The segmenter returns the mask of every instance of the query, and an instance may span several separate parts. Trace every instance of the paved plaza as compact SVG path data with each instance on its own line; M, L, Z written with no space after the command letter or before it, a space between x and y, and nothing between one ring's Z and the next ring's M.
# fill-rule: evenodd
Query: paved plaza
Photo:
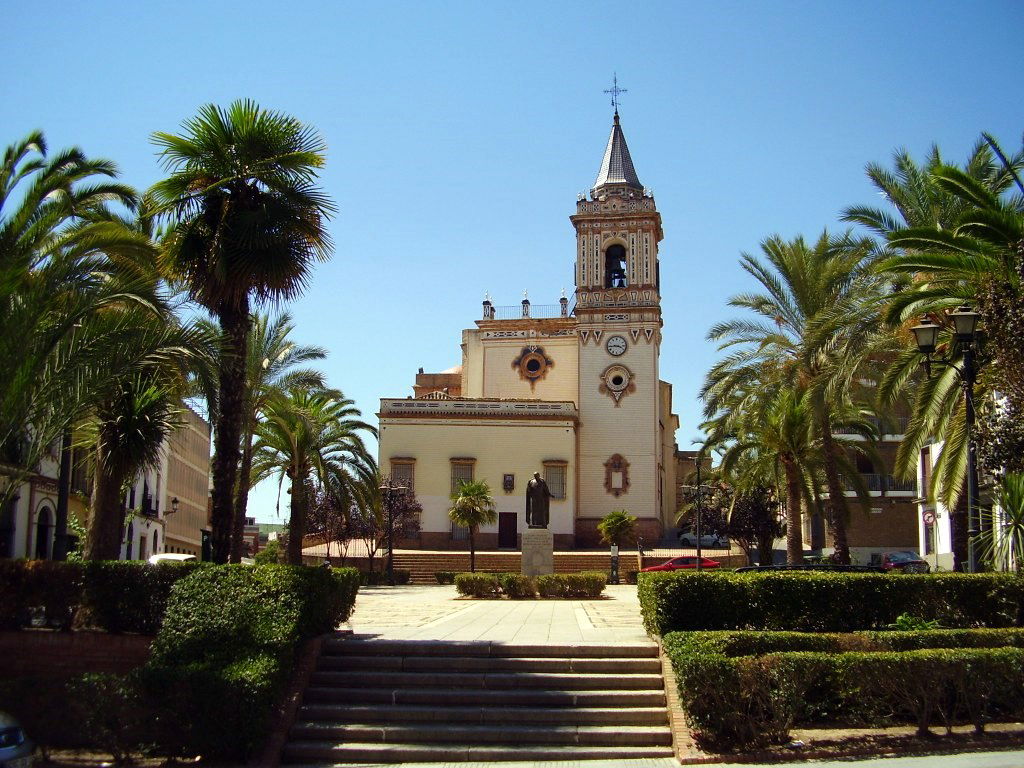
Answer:
M348 625L356 635L396 639L471 641L490 641L523 644L566 644L586 642L625 643L651 642L642 628L636 585L609 585L603 598L591 600L476 600L461 598L453 586L429 585L409 585L394 587L361 587L354 612Z

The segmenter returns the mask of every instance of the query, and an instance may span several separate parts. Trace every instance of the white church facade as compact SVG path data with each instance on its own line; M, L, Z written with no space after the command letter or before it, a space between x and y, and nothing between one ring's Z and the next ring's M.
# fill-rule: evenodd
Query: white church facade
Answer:
M379 461L382 472L412 489L423 508L419 538L403 544L440 549L464 547L465 531L453 527L447 515L451 495L462 479L488 480L498 513L498 523L482 528L476 538L479 547L517 549L525 523L525 488L534 472L541 472L551 489L550 525L557 549L597 546L596 524L607 512L622 508L639 518L639 532L645 541L654 542L674 526L676 494L675 432L679 422L671 407L671 386L659 378L662 319L660 300L659 244L664 233L653 195L642 186L635 171L617 113L592 192L578 200L571 221L577 235L574 308L566 296L554 307L535 307L526 299L514 307L497 307L485 299L481 318L461 335L461 364L441 373L418 373L413 397L381 398L379 414Z

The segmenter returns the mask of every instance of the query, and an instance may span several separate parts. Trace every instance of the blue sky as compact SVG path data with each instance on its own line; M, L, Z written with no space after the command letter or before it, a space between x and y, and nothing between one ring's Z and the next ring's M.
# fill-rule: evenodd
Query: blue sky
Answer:
M330 225L336 247L333 261L317 268L307 295L292 305L300 341L328 347L327 374L372 419L380 396L408 395L416 369L441 370L459 362L459 331L477 318L485 289L501 304L515 304L527 288L534 303L555 303L562 287L572 291L574 199L594 180L612 119L606 94L614 70L623 88L621 119L640 180L654 190L667 235L661 245L664 327L661 376L674 384L681 448L698 435L700 381L717 354L703 338L712 322L732 315L726 297L750 287L736 260L770 234L817 236L848 204L881 202L862 174L865 162L886 162L899 146L920 158L935 141L952 160L963 159L983 129L1011 148L1019 147L1024 118L1019 82L1024 69L1024 5L1019 2L536 2L500 3L207 2L55 3L42 13L32 4L8 2L0 42L5 74L0 86L0 140L6 145L35 127L44 129L53 148L74 144L118 162L124 180L142 189L161 177L149 133L174 130L202 104L248 97L317 126L330 147L322 183L341 209ZM274 519L274 489L259 488L249 506L262 520Z

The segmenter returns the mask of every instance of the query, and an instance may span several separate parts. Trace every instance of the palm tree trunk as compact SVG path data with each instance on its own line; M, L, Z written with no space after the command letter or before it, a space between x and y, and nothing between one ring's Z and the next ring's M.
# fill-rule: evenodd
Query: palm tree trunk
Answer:
M107 464L108 445L101 435L96 447L96 467L86 539L83 549L83 559L91 561L119 559L125 512L123 500L124 473L116 471Z
M475 553L474 526L469 526L470 563L471 566L470 571L475 573Z
M803 547L801 517L801 499L799 471L790 458L783 457L782 462L785 475L786 491L786 520L787 564L799 564L803 562Z
M820 418L820 425L823 459L823 465L828 493L828 499L826 505L826 519L833 539L834 559L838 564L850 565L850 556L847 532L845 494L840 479L836 453L837 447L833 437L831 423L827 410L822 406Z
M239 308L223 306L218 314L220 323L230 348L223 351L219 376L220 406L215 429L215 450L212 463L211 520L212 559L216 563L228 562L231 545L231 532L234 508L233 497L237 479L245 395L246 374L245 359L250 318L247 298Z
M248 497L251 481L251 473L253 457L252 442L253 437L249 428L245 428L243 432L242 449L234 506L234 516L232 522L230 558L230 562L239 563L243 554L243 539Z
M757 539L758 565L768 565L772 564L773 538L770 534L760 534Z
M304 478L292 478L291 493L291 511L289 521L289 531L287 553L287 563L293 565L302 565L302 547L305 527L306 509L306 484Z

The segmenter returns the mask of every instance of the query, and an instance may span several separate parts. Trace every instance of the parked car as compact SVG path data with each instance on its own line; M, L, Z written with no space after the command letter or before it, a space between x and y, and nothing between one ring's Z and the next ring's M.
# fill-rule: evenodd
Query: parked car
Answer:
M35 751L35 745L28 737L16 719L0 711L0 766L7 768L29 768L32 764Z
M729 542L727 538L712 534L702 534L700 537L700 543L702 548L720 548L724 549L729 547ZM697 541L697 535L691 531L684 531L679 533L679 542L681 546L688 547L696 547Z
M882 553L880 565L883 570L892 572L915 573L926 573L930 571L930 565L916 553L912 551L894 551Z
M681 556L669 560L661 564L647 567L642 569L642 572L675 571L675 570L694 569L697 567L698 558L695 556ZM716 568L720 567L720 562L704 557L699 558L701 568Z
M803 563L798 564L756 565L737 568L736 572L790 571L801 571L852 572L885 573L886 571L879 566L863 565L847 565L827 563Z
M148 560L149 564L170 563L192 562L198 559L195 555L182 553L161 553L150 556Z

